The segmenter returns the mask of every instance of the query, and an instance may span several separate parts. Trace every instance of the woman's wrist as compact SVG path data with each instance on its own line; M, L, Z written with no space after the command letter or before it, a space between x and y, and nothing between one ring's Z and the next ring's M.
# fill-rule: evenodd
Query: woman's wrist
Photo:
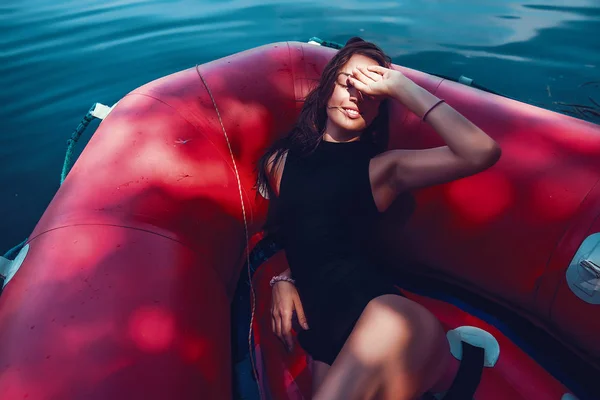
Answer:
M435 105L441 100L437 97L408 78L405 77L395 88L392 95L393 98L401 103L417 116L421 118Z
M279 275L285 276L291 278L292 276L291 270L292 269L288 268L280 274Z

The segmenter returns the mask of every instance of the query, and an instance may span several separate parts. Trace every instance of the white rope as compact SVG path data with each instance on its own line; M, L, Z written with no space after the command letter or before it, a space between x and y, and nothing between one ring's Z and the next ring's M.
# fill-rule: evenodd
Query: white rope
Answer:
M255 311L255 293L252 281L249 253L249 235L241 182L235 159L229 139L217 106L216 102L208 85L201 73L197 64L196 66L196 70L200 78L205 86L214 106L221 127L226 140L231 157L237 181L241 204L244 225L246 245L246 260L248 276L251 290L251 301L252 305L250 325L248 336L248 341L249 353L251 360L252 368L255 379L257 383L260 398L262 398L258 375L255 365L251 340L252 336L252 328Z

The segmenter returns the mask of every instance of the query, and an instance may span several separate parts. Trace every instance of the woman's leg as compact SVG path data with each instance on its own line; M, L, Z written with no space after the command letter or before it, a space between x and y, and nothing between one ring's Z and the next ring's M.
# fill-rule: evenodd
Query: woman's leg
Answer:
M437 319L421 305L403 297L395 295L383 295L371 301L363 312L341 351L314 395L313 400L360 399L370 399L376 397L385 399L404 400L415 399L436 384L450 366L450 352L443 328Z
M314 396L316 392L321 385L324 380L327 373L331 367L331 366L324 362L320 361L312 360L312 395Z

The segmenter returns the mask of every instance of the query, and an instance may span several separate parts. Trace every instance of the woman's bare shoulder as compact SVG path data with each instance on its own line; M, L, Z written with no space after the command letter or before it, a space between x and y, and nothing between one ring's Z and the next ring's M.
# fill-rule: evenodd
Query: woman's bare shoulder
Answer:
M276 195L279 196L279 190L285 164L287 159L288 152L286 149L279 158L275 164L276 153L270 156L267 165L267 170L271 186L275 191Z

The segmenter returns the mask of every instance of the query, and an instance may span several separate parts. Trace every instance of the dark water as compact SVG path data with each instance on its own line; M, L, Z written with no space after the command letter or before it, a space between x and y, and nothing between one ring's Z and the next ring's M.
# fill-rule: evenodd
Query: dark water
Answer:
M94 101L110 105L132 89L158 77L243 50L276 41L295 40L305 41L313 36L340 42L355 34L381 44L397 64L458 78L462 74L493 90L530 103L600 123L600 106L600 0L462 0L342 1L330 2L302 0L204 0L1 0L0 8L0 253L18 243L29 234L57 189L67 139ZM89 135L97 125L96 121L87 129ZM567 104L580 104L579 110Z

